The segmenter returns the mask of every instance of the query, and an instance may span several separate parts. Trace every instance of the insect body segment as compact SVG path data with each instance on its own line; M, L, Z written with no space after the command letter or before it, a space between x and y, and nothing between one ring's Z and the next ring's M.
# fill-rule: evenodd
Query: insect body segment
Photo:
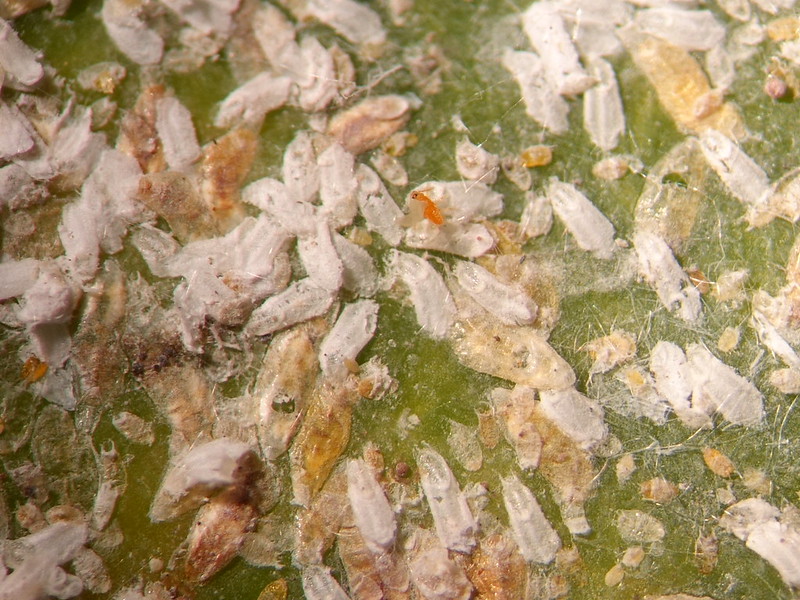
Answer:
M412 199L422 202L425 204L423 215L424 217L436 225L442 225L444 222L444 218L436 203L425 194L419 191L413 191L410 195Z

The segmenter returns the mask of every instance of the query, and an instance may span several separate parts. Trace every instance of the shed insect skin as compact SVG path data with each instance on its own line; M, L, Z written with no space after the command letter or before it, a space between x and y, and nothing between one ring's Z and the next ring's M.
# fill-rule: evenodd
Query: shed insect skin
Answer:
M413 191L410 195L411 198L418 201L423 202L425 206L423 214L424 217L433 223L438 226L444 224L444 218L441 212L435 202L422 192L418 191Z

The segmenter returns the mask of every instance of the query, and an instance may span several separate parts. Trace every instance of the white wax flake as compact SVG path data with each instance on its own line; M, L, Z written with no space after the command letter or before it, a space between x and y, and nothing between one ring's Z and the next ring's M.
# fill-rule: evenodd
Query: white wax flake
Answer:
M536 317L538 313L538 308L531 298L520 288L502 282L494 275L483 267L471 262L458 261L454 269L454 273L458 282L471 298L493 315L509 325L521 325L531 323Z
M332 236L333 244L343 266L342 277L342 284L344 288L363 297L371 297L377 292L380 284L380 279L378 271L369 253L360 246L335 232Z
M290 194L289 188L280 181L270 178L262 178L246 186L242 191L242 200L259 208L267 213L277 221L284 230L297 237L310 237L315 235L319 220L316 207L308 202L300 201Z
M800 369L800 358L795 351L761 311L754 309L752 314L751 321L760 341L772 352L781 358L786 365L796 369Z
M347 492L356 525L368 548L375 554L380 554L391 550L394 543L396 531L395 515L372 469L361 459L349 460L346 467L347 481Z
M352 43L359 44L380 45L386 40L386 34L378 14L370 8L353 0L309 0L303 10L304 15L312 16L333 29Z
M633 240L638 258L639 272L642 277L650 286L654 288L662 304L670 311L676 310L679 317L686 321L693 322L700 318L702 307L699 291L690 281L688 276L678 263L666 242L656 234L646 231L639 231L634 234Z
M270 72L262 72L232 91L221 103L214 121L215 127L227 129L238 126L260 127L266 114L283 106L288 99L291 81L288 77L276 76Z
M347 367L344 363L345 360L355 360L362 349L372 338L377 326L378 304L371 300L362 300L346 305L340 314L335 324L320 345L319 354L320 365L323 373L328 376L344 376L347 372Z
M320 185L319 195L322 205L322 212L326 215L334 229L339 229L350 224L357 213L357 182L354 169L355 157L338 144L334 143L319 155L318 162Z
M530 489L514 475L502 479L503 491L503 498L513 537L519 548L522 555L527 561L542 564L548 564L552 562L561 546L560 538L544 514L536 498Z
M11 84L12 87L22 86L24 89L37 84L44 77L44 70L35 53L21 40L8 21L0 18L0 65L4 73L4 85Z
M303 569L301 578L304 595L307 600L350 600L350 598L330 573L330 569L323 566L311 565Z
M620 136L625 132L625 115L614 70L608 62L598 57L592 57L587 62L588 71L598 82L584 93L584 127L595 145L606 151L612 150L617 146Z
M309 278L319 286L329 290L333 293L337 292L342 285L344 268L332 240L330 228L325 220L319 219L317 225L315 235L298 239L297 246L299 256Z
M297 134L284 150L282 169L282 178L288 194L290 201L306 203L313 201L319 191L320 177L313 137L310 132L302 131Z
M420 471L421 484L432 514L437 535L442 544L448 549L469 554L476 542L477 525L457 482L444 458L431 448L423 448L417 452L417 464Z
M102 20L108 34L117 47L132 61L141 65L150 65L158 63L163 56L164 41L156 32L146 26L138 14L140 5L130 3L125 0L104 0L101 12Z
M477 223L458 223L449 221L440 226L435 225L427 220L423 220L406 230L405 241L406 245L412 248L441 251L468 258L475 258L485 254L494 247L495 241L492 235L484 225Z
M761 498L749 498L727 508L718 523L744 542L747 547L758 554L775 568L787 585L795 588L800 587L800 532L796 526L780 519L782 512Z
M656 389L667 401L680 420L688 427L695 429L711 427L711 419L706 411L692 403L693 377L685 354L681 348L670 342L661 340L652 348L649 367L654 376Z
M34 140L28 130L30 126L25 118L15 106L12 110L5 102L0 102L0 160L7 160L13 157L31 150L34 146Z
M4 576L0 578L0 599L5 600L37 600L48 597L65 599L77 596L84 591L84 584L78 576L66 572L59 566L77 558L88 541L88 527L84 522L64 521L57 521L36 532L24 537L4 542L3 555L4 568L0 569ZM14 570L7 574L5 566Z
M185 511L198 506L212 493L236 483L245 474L242 468L243 462L253 451L248 444L229 438L221 438L196 445L174 461L154 498L150 511L150 518L155 522L173 518Z
M307 36L301 40L299 47L299 63L296 68L287 74L297 85L295 89L294 101L303 111L312 113L324 110L338 94L338 83L333 58L330 51L325 48L314 36Z
M752 220L760 211L767 210L770 190L769 180L762 168L758 165L733 141L718 131L709 129L700 136L700 146L706 159L725 185L733 195L748 206L748 221Z
M39 276L40 265L40 261L32 258L26 258L19 260L7 260L0 262L0 301L19 296L35 284Z
M760 424L764 417L763 396L755 386L737 373L734 369L721 361L700 344L690 344L686 351L687 361L692 374L693 389L692 394L692 404L710 413L715 411L732 424L746 426L754 426Z
M583 395L574 388L569 388L561 390L540 390L540 402L539 407L545 416L554 423L583 450L590 450L604 441L608 434L608 428L604 421L604 413L602 407L596 402Z
M719 45L724 41L726 33L724 25L719 22L709 10L686 10L674 7L661 7L637 11L634 21L639 28L646 33L663 39L674 45L692 51L707 51Z
M388 264L394 277L400 279L408 289L411 301L415 311L418 323L423 330L434 338L440 339L446 336L452 324L456 314L456 308L449 291L440 274L424 259L416 255L395 251L390 251Z
M579 61L577 52L563 20L557 10L557 2L542 1L533 3L522 15L523 28L531 44L541 58L546 77L555 87L557 92L562 95L575 95L583 93L594 83L594 79L585 72Z
M483 148L470 142L466 137L456 144L456 164L459 174L467 180L476 181L490 185L496 181L500 162L497 156L487 151Z
M568 121L569 105L557 92L546 78L541 58L533 52L517 51L507 48L504 52L502 58L502 64L512 75L517 82L525 105L527 114L543 127L556 135L568 132Z
M552 205L554 212L564 224L565 228L572 234L576 242L581 249L592 252L597 258L610 259L616 248L614 240L615 230L611 223L588 198L573 185L552 178L549 183L547 189L547 195Z
M317 285L308 278L303 278L293 283L281 292L269 298L252 312L246 330L252 335L267 335L290 326L321 315L327 311L335 299L335 293Z
M193 162L199 158L201 150L199 146L189 110L176 97L165 97L158 100L156 107L156 130L162 143L165 159L169 167L174 170L186 170Z

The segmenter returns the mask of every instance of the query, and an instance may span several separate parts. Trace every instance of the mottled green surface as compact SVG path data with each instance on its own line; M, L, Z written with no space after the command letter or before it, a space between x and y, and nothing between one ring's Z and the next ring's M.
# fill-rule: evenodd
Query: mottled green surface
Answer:
M579 348L587 341L618 327L638 336L637 360L645 366L650 348L661 338L679 343L704 342L712 349L726 326L742 326L741 345L723 359L753 381L765 395L767 415L762 429L725 427L694 433L672 418L666 426L626 418L608 410L606 420L626 451L635 453L639 469L625 487L617 484L613 459L596 459L600 472L596 494L586 507L593 534L574 540L585 562L585 585L575 584L569 598L637 598L646 593L684 592L730 599L790 598L777 573L736 539L720 531L720 562L712 575L700 576L691 557L697 533L713 530L721 511L712 491L724 483L704 467L699 450L710 444L726 453L742 472L747 466L764 470L774 483L770 503L797 502L800 423L792 401L766 385L766 375L780 363L761 347L748 323L749 305L734 310L705 298L703 324L691 328L661 308L651 288L637 282L609 292L585 291L584 283L598 265L573 245L557 221L548 236L532 241L526 249L563 266L561 317L550 342L576 369L579 389L594 397L594 385L586 385L591 360ZM682 137L627 57L616 58L630 132L617 151L641 158L646 172L611 183L595 180L589 169L603 154L591 145L581 126L580 100L574 101L569 136L546 136L526 115L516 86L496 60L505 44L525 45L513 20L518 8L508 1L418 0L405 28L390 28L390 48L377 64L359 63L359 83L365 83L402 62L402 53L430 34L452 64L440 94L426 98L408 126L421 140L404 158L411 184L457 177L453 156L455 143L462 137L449 126L455 112L469 128L471 140L496 153L513 153L530 144L545 142L555 146L553 164L534 173L537 189L551 174L568 181L581 180L584 191L614 223L622 239L633 232L633 212L648 169ZM361 357L381 355L400 384L397 393L378 402L363 401L356 410L350 456L359 454L363 440L375 438L389 463L413 460L412 449L424 440L449 457L447 418L476 426L475 409L485 404L491 387L508 384L459 366L447 343L420 337L412 309L396 298L381 296L380 329ZM149 400L133 388L122 399L110 398L94 435L96 445L113 438L126 459L128 487L116 513L126 541L106 559L116 589L144 573L150 556L168 560L178 541L184 537L192 517L153 526L146 514L167 462L167 424L157 422L158 444L148 449L129 444L110 426L110 416L123 407L157 418ZM783 285L783 269L796 228L782 221L747 232L742 206L710 175L697 225L680 262L698 266L710 280L729 269L750 268L749 292L761 287L773 294ZM130 68L129 78L114 96L123 108L131 105L139 87L138 71L109 42L97 16L100 3L76 1L64 19L51 21L44 10L17 20L16 27L29 45L43 50L46 61L68 80L86 66L102 60L118 60ZM741 71L730 98L740 106L754 138L743 146L773 179L800 163L800 152L794 143L797 103L773 103L761 91L765 66L775 49L768 42ZM613 523L618 508L646 510L663 521L668 532L662 545L646 558L642 568L613 591L605 587L602 577L626 549ZM168 76L167 81L193 113L201 144L220 134L210 124L217 103L236 84L223 58L189 75ZM197 599L255 599L265 584L279 576L290 577L293 597L301 596L294 572L252 568L239 559L197 593ZM283 150L305 117L288 108L269 116L261 132L261 151L252 177L277 174ZM1 439L14 435L45 404L15 386L19 365L11 357L0 366L7 412L15 413ZM497 477L517 468L510 448L503 442L493 451L485 451L485 466L479 473L466 473L450 461L462 487L473 481L489 483L491 509L503 518ZM662 507L641 500L638 483L658 475L688 486L676 501ZM543 478L525 475L567 545L571 543ZM502 179L495 188L505 193L506 217L517 218L522 210L522 193ZM401 70L380 82L375 92L415 91L407 72ZM396 421L405 408L419 416L422 424L403 438ZM0 355L15 357L13 335L4 331ZM250 385L247 377L222 387L233 396ZM133 251L120 259L129 268L147 270ZM740 499L752 495L735 477L731 486ZM79 91L78 100L87 103L99 97ZM35 408L9 409L15 403L31 403ZM292 525L292 511L285 507L287 527ZM14 494L7 499L13 508L20 499ZM8 457L20 461L27 449ZM392 190L399 200L407 190Z

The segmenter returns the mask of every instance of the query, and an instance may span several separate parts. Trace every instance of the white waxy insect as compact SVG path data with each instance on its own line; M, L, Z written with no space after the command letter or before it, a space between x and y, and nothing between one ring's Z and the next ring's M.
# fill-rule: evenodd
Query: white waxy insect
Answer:
M31 126L19 110L15 107L11 108L4 102L0 102L0 147L0 159L7 160L19 154L25 153L34 147L34 140L28 130Z
M460 223L449 221L440 226L436 225L425 219L405 231L405 244L412 248L441 251L468 258L474 258L484 255L495 245L495 241L488 229L484 225L477 223Z
M610 259L616 247L614 240L615 230L611 223L588 198L572 185L553 178L548 184L547 193L555 213L575 239L581 249L592 252L597 258Z
M759 211L768 210L768 202L770 191L769 179L763 169L758 165L741 149L739 145L723 134L718 131L709 129L700 136L700 145L704 155L711 166L731 193L748 206L748 221L752 220Z
M319 190L319 172L312 134L308 132L299 132L289 144L284 152L282 167L282 178L289 197L292 201L306 203L313 201Z
M737 75L736 65L729 51L723 45L719 45L712 48L706 52L704 62L705 71L707 72L714 88L718 90L728 90L733 84Z
M304 568L302 575L302 585L305 596L308 600L351 600L345 592L337 581L333 577L327 567L312 565Z
M679 317L686 321L693 322L700 318L702 307L699 291L690 281L688 276L678 263L666 242L659 236L648 231L639 231L632 237L638 258L639 272L642 277L656 292L662 304L669 310L676 310Z
M332 240L330 227L325 219L318 219L315 235L298 239L297 246L299 256L309 278L318 285L334 293L342 286L344 268Z
M434 338L442 338L446 336L452 324L456 314L456 308L449 291L440 274L424 259L416 255L395 251L391 251L389 257L389 265L392 273L403 282L409 291L410 298L416 314L417 320L421 328Z
M39 275L40 265L40 261L32 258L25 258L20 260L7 260L0 262L0 301L22 295L25 291L36 283Z
M459 283L469 296L489 312L502 321L510 325L521 325L530 323L535 319L538 312L538 308L531 298L521 289L502 282L489 271L475 263L459 261L454 268L454 272Z
M262 72L232 91L221 103L214 121L216 127L227 129L236 126L242 126L259 127L266 114L283 106L288 100L291 83L289 77L277 76L270 72Z
M681 348L671 342L661 340L652 349L650 359L650 370L654 375L656 389L668 402L677 416L689 428L707 428L711 426L711 420L709 416L704 410L692 405L692 375L685 354Z
M587 60L588 71L598 82L584 93L584 127L595 145L604 150L609 151L616 147L620 137L625 132L625 115L614 70L608 62L598 57L593 57Z
M80 594L85 588L80 578L61 569L60 565L74 560L80 553L88 539L88 527L85 523L70 521L58 521L43 529L27 536L4 542L4 563L14 571L4 577L2 584L2 598L32 600L44 597L71 598Z
M159 489L154 498L150 511L150 517L155 522L168 520L202 504L210 494L236 483L238 478L243 475L241 465L253 451L248 444L229 438L221 438L194 446L184 455L178 458L165 476Z
M336 375L342 376L347 373L346 360L355 360L358 354L373 336L377 326L378 304L371 300L361 300L345 306L331 330L320 345L319 353L321 369L325 375L330 376Z
M286 72L297 85L292 89L297 93L293 97L297 105L305 112L312 113L324 110L334 99L338 92L338 82L332 53L321 44L315 36L304 36L299 45L299 53L297 57L299 69Z
M137 16L137 7L123 0L104 0L101 12L102 21L109 36L118 48L130 59L134 62L143 65L157 64L161 60L163 53L164 41L155 31L146 26L144 22Z
M315 235L318 221L317 208L310 203L297 200L291 194L287 185L280 181L270 178L262 178L246 186L242 192L242 200L259 208L271 216L288 232L297 237L307 237Z
M396 525L394 513L372 469L361 459L348 461L346 470L347 476L347 491L356 524L367 546L373 553L378 554L384 553L390 550L394 543L396 531Z
M532 238L547 234L551 230L553 219L553 211L552 206L547 196L534 194L533 192L527 192L525 197L527 201L520 218L520 225L525 235Z
M453 221L460 222L483 219L499 215L503 209L503 196L481 181L472 182L452 181L428 181L417 186L417 190L423 193L434 201L446 221ZM419 201L409 197L406 203Z
M522 24L529 41L541 58L546 77L555 87L560 95L575 95L583 93L594 83L594 79L585 72L579 61L577 52L561 16L556 9L556 2L536 2L522 14Z
M553 422L581 448L585 450L590 450L602 442L608 436L608 429L604 421L604 415L602 407L596 402L583 395L574 388L569 388L562 390L540 390L540 402L539 406L545 416Z
M329 26L352 43L359 44L380 45L385 41L386 35L379 16L374 10L353 0L313 0L303 4L302 13L305 17L312 17Z
M473 597L473 587L464 570L455 561L450 558L446 549L439 547L433 547L418 554L409 564L409 568L414 585L420 593L422 598L433 600L468 600Z
M465 138L456 144L456 164L459 174L468 180L481 182L489 185L493 184L496 180L499 169L500 160L497 156L489 152L480 146L471 143L468 139Z
M560 538L544 514L536 498L529 488L522 483L515 475L502 479L503 491L503 499L514 539L519 547L522 555L527 561L542 564L548 564L552 562L561 546Z
M691 51L707 51L719 45L724 41L726 33L725 27L707 10L689 10L673 7L660 7L637 11L634 21L639 28L646 33L659 37L675 45Z
M795 351L761 311L754 309L751 320L760 341L771 351L782 359L787 366L796 369L800 369L800 358Z
M334 229L338 229L351 223L357 212L357 181L354 175L354 156L348 152L340 144L334 143L319 155L318 162L320 185L319 195L322 205L322 212L326 215Z
M773 15L778 13L779 11L792 8L794 5L796 0L751 0L758 8Z
M360 212L366 223L368 230L378 233L390 245L395 247L399 245L403 236L403 230L400 223L404 215L376 173L370 168L363 164L359 164L356 173L359 183L358 205Z
M748 0L716 0L716 2L723 11L731 17L742 22L746 22L750 20L751 14L751 6Z
M163 148L165 159L171 170L185 170L199 157L201 151L199 146L189 110L176 97L165 97L158 100L156 104L156 129Z
M620 510L617 514L616 525L622 539L630 544L650 544L658 542L663 539L666 533L664 526L657 518L645 512L637 510Z
M253 311L247 326L247 331L252 335L266 335L320 315L326 312L333 302L335 295L332 291L321 287L308 278L304 278L295 282L279 293L269 298Z
M423 448L417 452L417 464L420 471L421 484L433 516L437 537L446 548L459 552L469 553L476 542L477 524L455 478L443 457L430 448Z
M533 52L517 51L507 48L502 57L502 64L512 75L519 85L522 97L525 104L527 114L543 127L556 134L565 133L568 129L568 121L569 105L557 92L546 78L541 58Z
M337 233L332 233L333 244L343 266L342 279L342 284L344 288L363 297L371 297L377 292L380 281L379 274L370 254L360 246Z
M746 426L758 425L764 418L763 396L755 386L737 373L734 369L721 361L700 344L692 344L685 350L693 384L692 404L710 413L715 411L732 424Z
M4 84L11 84L11 87L22 86L26 88L36 85L44 76L44 69L37 59L36 54L21 39L8 21L0 18L0 65L4 72L5 79Z
M800 532L797 527L780 519L781 511L761 498L749 498L727 508L719 521L720 525L742 540L749 549L757 553L776 569L786 584L795 588L800 587Z

